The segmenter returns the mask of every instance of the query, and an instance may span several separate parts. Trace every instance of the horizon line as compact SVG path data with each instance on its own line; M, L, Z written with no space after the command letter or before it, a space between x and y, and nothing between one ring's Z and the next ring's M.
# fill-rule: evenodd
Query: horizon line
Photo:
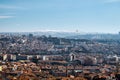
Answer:
M38 31L0 31L0 33L35 33L39 32L37 33L41 32L45 33L46 32L54 32L58 33L56 32L62 33L62 32L66 33L70 33L83 34L120 34L120 32L112 33L114 32L89 32L75 31L68 31L60 30L62 31L58 30L40 30Z

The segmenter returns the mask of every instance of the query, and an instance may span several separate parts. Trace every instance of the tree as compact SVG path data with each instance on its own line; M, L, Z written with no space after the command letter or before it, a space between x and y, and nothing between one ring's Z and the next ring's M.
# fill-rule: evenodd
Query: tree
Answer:
M38 61L37 57L33 57L32 59L32 63L33 62L37 64L38 62Z
M93 65L93 60L91 58L87 57L86 58L84 61L84 65L86 66Z

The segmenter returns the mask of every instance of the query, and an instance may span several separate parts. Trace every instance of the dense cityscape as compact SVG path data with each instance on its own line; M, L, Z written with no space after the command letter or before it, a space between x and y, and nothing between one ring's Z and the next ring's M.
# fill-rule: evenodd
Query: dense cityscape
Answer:
M120 0L0 0L0 80L120 80Z
M1 33L0 36L0 80L119 80L120 78L120 71L119 67L120 67L119 63L120 59L120 43L119 39L80 39L55 37L43 35L25 34L20 33L22 34L15 33L17 34L7 33Z

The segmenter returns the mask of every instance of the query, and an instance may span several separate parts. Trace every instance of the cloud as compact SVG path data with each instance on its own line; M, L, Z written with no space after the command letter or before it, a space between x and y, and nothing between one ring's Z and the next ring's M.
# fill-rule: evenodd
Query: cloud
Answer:
M55 30L49 29L45 29L43 30L37 30L34 32L76 32L73 30L74 31L64 30Z
M3 5L0 5L0 8L9 9L15 9L17 7L13 6Z
M0 9L27 9L25 8L16 6L8 5L4 5L0 4Z
M16 26L20 26L22 25L18 23L17 25L16 23Z
M15 16L0 16L0 19L12 18Z
M107 3L119 2L120 2L120 0L106 0Z

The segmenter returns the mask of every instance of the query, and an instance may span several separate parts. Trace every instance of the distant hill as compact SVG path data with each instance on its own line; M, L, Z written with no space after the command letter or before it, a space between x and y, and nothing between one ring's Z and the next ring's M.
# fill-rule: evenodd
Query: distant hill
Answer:
M83 33L71 32L67 32L53 31L41 31L37 32L1 32L0 34L6 34L13 35L17 35L15 34L21 35L26 34L24 35L33 34L35 36L40 36L44 35L47 36L58 37L72 39L116 39L114 40L119 39L120 39L120 34L109 34L105 33L107 34L103 33L105 34L99 33Z
M51 31L48 31L44 32L35 32L32 34L37 35L44 35L48 36L59 37L71 39L120 39L120 34L109 34L105 33L107 34L97 33L84 33L70 32L57 32Z
M118 34L86 34L82 35L69 36L66 38L73 39L112 39L114 40L118 39L116 40L120 39L120 35Z

